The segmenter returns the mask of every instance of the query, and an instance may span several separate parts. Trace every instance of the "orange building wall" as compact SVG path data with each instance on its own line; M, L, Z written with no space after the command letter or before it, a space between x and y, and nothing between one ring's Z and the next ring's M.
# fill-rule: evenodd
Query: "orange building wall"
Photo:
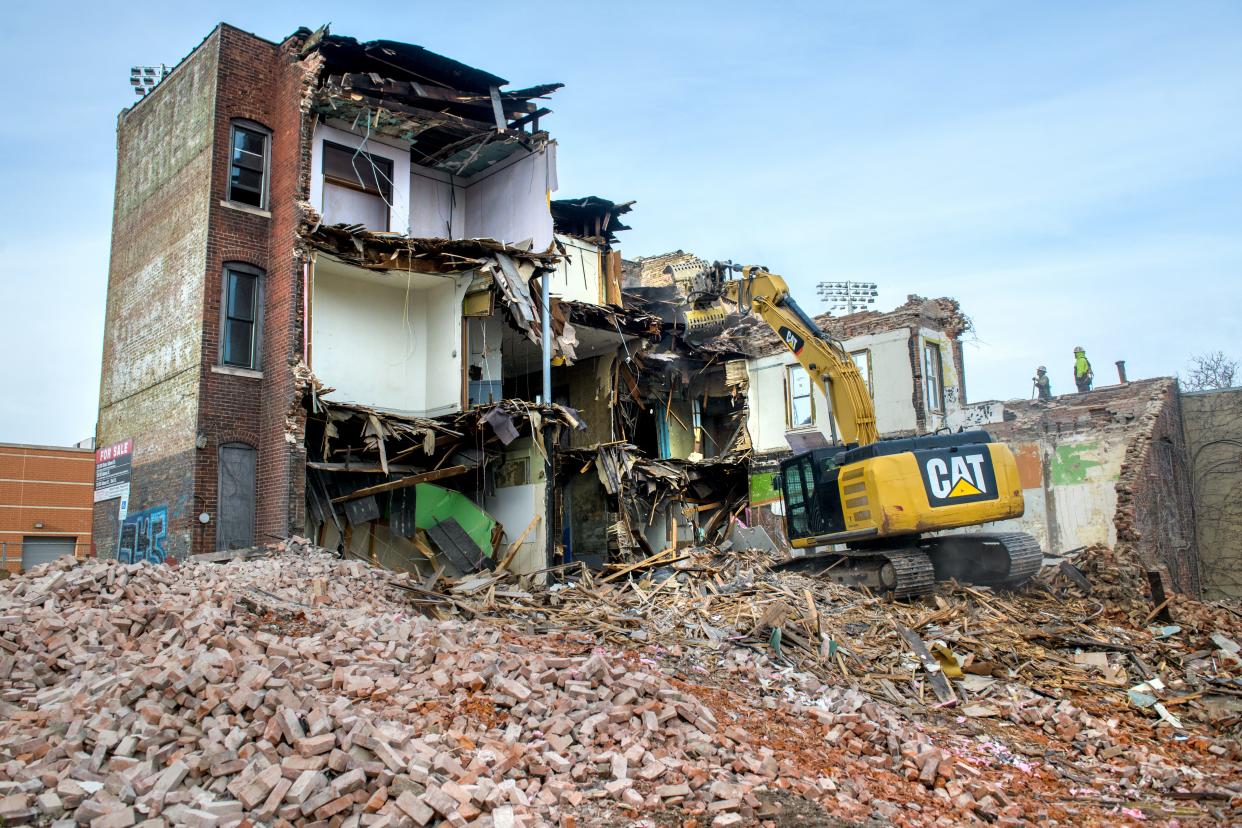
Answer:
M0 553L9 572L20 572L22 542L25 537L75 537L79 559L90 554L95 460L94 452L89 449L31 446L0 443ZM43 528L35 528L36 523L41 523Z

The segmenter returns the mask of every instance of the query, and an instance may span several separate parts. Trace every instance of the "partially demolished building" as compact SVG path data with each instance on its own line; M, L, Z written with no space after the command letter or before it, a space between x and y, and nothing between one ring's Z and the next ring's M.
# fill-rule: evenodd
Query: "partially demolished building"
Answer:
M761 526L778 546L784 546L779 493L771 486L778 462L791 452L837 442L830 405L772 331L752 316L734 316L718 336L692 340L678 324L687 279L703 262L685 251L623 262L618 241L633 204L595 196L562 199L546 104L559 83L509 90L504 79L416 46L300 29L278 44L221 24L151 92L119 117L117 182L97 444L132 449L129 477L94 504L94 536L100 556L153 561L245 547L298 532L327 547L398 569L463 573L499 564L524 574L580 560L589 564L729 540L739 528ZM1144 537L1180 589L1196 592L1193 531L1179 507L1157 543L1146 509L1126 510L1119 478L1147 463L1132 432L1168 408L1149 401L1143 383L1083 397L1061 410L997 403L966 405L962 340L971 323L953 299L912 297L893 311L815 317L852 355L874 400L880 433L895 437L982 425L1015 445L1027 488L1024 527L1051 549ZM1140 474L1135 499L1166 491ZM546 316L550 395L542 391ZM1096 463L1090 459L1101 444L1117 449ZM1099 484L1059 496L1055 486ZM1157 384L1150 399L1177 394Z
M462 571L503 555L517 571L534 571L556 561L674 545L726 527L731 512L745 503L746 476L737 463L691 469L681 460L692 450L716 458L738 435L742 402L724 388L720 370L705 372L655 348L665 336L660 319L622 296L617 234L631 205L596 197L557 200L556 143L543 127L557 83L510 91L504 79L409 44L349 38L304 28L277 44L222 24L118 123L118 170L98 437L105 444L133 438L132 475L126 497L100 501L94 509L100 555L116 554L117 538L134 536L135 556L154 560L246 546L304 530L325 544L404 568L441 565ZM553 386L550 400L541 395L543 283L548 285ZM699 410L689 400L710 388L729 401Z

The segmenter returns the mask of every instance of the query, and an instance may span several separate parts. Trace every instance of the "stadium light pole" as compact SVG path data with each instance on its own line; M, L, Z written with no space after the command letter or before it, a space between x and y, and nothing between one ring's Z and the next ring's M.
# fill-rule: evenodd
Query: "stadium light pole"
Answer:
M830 311L844 310L848 315L875 303L878 295L877 284L872 282L838 281L830 282L826 281L818 283L817 290L819 296L828 306Z

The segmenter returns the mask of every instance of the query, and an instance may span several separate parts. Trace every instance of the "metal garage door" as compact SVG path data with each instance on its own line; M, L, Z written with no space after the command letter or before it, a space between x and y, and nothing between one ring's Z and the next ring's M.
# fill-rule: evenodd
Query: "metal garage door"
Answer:
M74 555L76 538L24 537L22 548L22 567L23 571L66 555Z

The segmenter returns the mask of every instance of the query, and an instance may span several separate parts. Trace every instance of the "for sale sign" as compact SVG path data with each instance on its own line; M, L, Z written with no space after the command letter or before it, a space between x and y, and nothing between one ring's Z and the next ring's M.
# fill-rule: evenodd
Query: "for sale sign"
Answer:
M133 442L131 438L96 451L96 463L94 501L99 502L121 497L128 492L131 475Z

